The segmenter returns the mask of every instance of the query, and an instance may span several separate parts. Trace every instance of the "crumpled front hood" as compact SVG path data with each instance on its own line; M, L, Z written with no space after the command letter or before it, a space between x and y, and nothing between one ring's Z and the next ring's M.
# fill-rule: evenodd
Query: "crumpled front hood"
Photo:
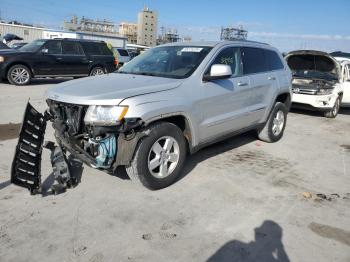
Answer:
M123 100L130 97L157 92L168 90L178 87L184 80L182 79L173 79L157 77L136 75L126 74L112 73L107 75L88 77L76 80L69 81L59 84L53 88L49 89L47 93L47 98L57 101L66 103L86 105L117 105Z

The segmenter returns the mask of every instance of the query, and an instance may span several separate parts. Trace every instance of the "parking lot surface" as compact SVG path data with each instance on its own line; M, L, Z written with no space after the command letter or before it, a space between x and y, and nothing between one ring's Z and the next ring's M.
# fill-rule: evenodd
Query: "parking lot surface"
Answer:
M44 93L49 88L64 80L36 80L33 85L19 87L0 82L0 261L210 261L350 261L350 110L342 110L336 119L326 119L318 114L305 111L292 111L288 116L287 126L283 139L277 143L269 144L258 141L252 132L235 137L209 147L189 157L181 179L170 187L157 191L149 191L131 182L121 169L116 175L110 175L85 166L76 172L82 172L81 182L77 187L59 195L46 194L31 196L27 190L10 184L10 171L14 150L17 142L16 137L28 97L35 107L42 111L46 108ZM43 187L47 189L52 183L51 168L48 151L44 150L42 165ZM47 128L47 140L53 139L52 128Z

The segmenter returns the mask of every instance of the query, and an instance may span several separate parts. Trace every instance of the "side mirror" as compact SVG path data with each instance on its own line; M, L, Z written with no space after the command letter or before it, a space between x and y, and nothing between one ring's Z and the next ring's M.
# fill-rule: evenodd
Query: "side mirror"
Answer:
M219 64L215 64L211 66L210 70L210 74L204 75L203 79L204 81L208 81L220 79L226 79L231 77L232 75L232 71L230 66L229 65Z
M44 54L48 54L48 49L47 48L43 48L42 50L41 48L41 53Z

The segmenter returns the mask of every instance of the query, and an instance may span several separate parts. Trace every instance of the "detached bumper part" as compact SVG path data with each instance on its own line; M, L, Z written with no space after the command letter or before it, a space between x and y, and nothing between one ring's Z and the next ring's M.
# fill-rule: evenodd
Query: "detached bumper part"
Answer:
M42 114L35 110L28 101L26 108L22 125L20 132L18 141L11 170L11 183L27 188L33 194L38 193L41 185L41 160L43 144L47 120Z

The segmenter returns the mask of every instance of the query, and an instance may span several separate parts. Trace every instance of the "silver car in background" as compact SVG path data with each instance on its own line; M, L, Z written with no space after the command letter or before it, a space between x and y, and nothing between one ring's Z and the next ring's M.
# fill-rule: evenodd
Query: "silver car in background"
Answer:
M44 116L37 112L42 122L49 121L53 122L56 140L66 159L68 154L72 155L93 167L113 173L118 166L125 166L129 176L134 180L153 190L170 186L180 175L187 155L215 142L249 130L256 130L260 139L267 142L277 142L282 136L286 125L287 115L291 101L291 72L279 52L274 48L266 44L246 41L223 41L219 42L177 43L152 48L124 65L117 73L65 82L49 90L47 95L48 111ZM15 157L12 174L15 179L23 180L16 172L16 164L19 160ZM27 112L35 110L28 105ZM67 181L67 177L58 181Z

